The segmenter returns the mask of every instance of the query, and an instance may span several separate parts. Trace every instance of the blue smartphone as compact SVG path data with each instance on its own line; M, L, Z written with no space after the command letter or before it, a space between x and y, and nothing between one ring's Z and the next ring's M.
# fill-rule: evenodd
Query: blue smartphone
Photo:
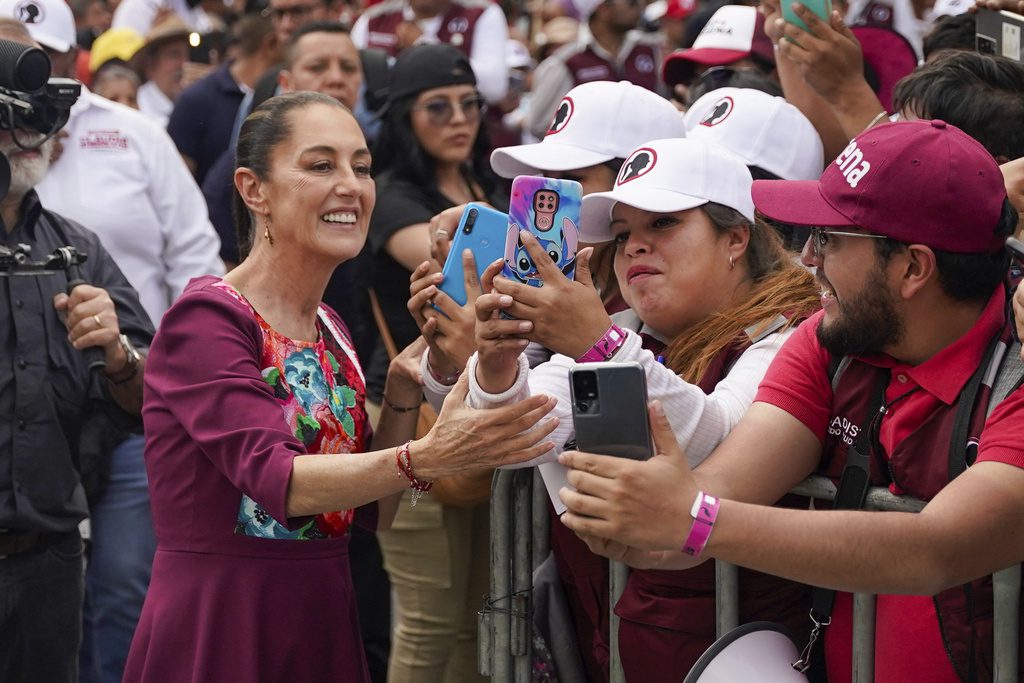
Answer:
M505 266L502 273L506 278L539 288L543 283L536 266L521 242L519 233L522 228L534 234L551 259L568 279L573 279L578 245L578 229L582 196L582 186L574 181L531 176L518 176L513 180L504 253Z
M831 0L800 0L800 4L804 5L808 9L826 24L830 22L829 18L832 12L832 5ZM789 23L793 24L806 31L809 30L804 21L796 15L791 6L793 0L781 0L781 7L784 20Z
M450 250L442 269L443 279L438 288L462 307L467 302L462 257L463 250L470 249L474 256L478 278L482 276L484 270L493 262L503 257L507 229L509 219L507 215L486 205L476 202L467 204L453 238Z

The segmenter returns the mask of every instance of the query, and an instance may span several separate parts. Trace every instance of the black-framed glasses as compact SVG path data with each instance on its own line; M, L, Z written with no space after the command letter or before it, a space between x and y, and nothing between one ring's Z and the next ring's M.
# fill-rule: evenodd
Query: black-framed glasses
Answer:
M812 227L810 237L812 247L815 257L819 258L823 258L827 246L832 236L868 238L879 239L885 240L890 238L886 236L871 233L828 230L818 227Z
M413 106L414 110L426 111L429 123L436 127L442 127L450 123L454 115L456 103L453 99L438 97ZM478 121L486 106L484 98L478 94L458 100L458 104L467 122L472 123Z

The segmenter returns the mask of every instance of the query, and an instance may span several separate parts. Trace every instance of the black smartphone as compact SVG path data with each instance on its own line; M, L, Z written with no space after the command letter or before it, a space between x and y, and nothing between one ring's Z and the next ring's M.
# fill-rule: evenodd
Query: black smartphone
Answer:
M570 370L570 385L577 450L640 460L649 459L655 452L649 425L646 377L642 367L637 362L622 363L591 363L574 365Z

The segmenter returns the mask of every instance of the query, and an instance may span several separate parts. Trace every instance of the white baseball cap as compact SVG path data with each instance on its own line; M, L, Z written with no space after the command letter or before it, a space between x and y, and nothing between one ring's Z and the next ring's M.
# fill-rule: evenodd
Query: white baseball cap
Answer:
M500 176L510 178L520 175L534 175L548 171L563 171L589 167L618 158L624 158L645 140L686 136L683 115L668 100L646 89L628 82L597 81L579 85L568 92L560 103L545 137L541 142L495 149L491 156L492 169Z
M48 48L63 54L76 45L76 34L73 13L64 0L0 0L0 16L10 17L24 24L35 41Z
M642 210L661 213L676 212L698 207L711 201L735 209L749 220L754 222L754 205L751 196L752 177L743 160L722 147L700 140L674 138L647 142L630 154L620 170L612 191L590 194L582 199L580 241L594 243L609 241L613 237L610 225L612 208L620 202Z
M774 47L764 31L764 17L755 7L746 5L724 5L714 13L695 40L691 48L677 50L665 57L662 69L663 81L670 86L678 84L688 85L696 74L699 67L705 68L718 65L727 65L748 57L757 57L765 63L775 65Z
M743 159L748 166L756 166L786 180L818 180L824 168L822 141L812 123L794 106L781 97L776 97L755 89L726 87L709 92L697 100L686 113L685 120L688 137L705 140L725 147Z

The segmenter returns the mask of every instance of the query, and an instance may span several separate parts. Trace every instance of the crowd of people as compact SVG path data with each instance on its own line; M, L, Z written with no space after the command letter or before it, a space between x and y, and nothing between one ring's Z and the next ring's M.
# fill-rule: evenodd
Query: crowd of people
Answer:
M537 468L547 491L551 554L538 569L558 597L534 615L534 678L545 681L608 681L614 645L627 681L680 682L716 639L715 558L739 565L739 621L781 624L802 648L814 626L807 676L814 681L851 681L854 592L875 593L874 679L884 683L993 681L993 572L1024 562L1024 290L1017 290L1024 259L1006 240L1024 236L1024 56L1007 30L993 55L976 35L985 11L1024 23L1022 0L835 0L828 15L785 0L533 0L532 4L483 0L0 0L0 40L45 52L54 77L80 80L81 93L57 131L4 104L0 111L0 148L11 173L0 207L0 322L6 339L0 370L0 680L31 683L240 680L417 683L480 681L477 613L487 604L491 557L490 484L497 468ZM504 267L451 248L467 203L509 211L512 179L523 174L580 183L582 204L565 269L529 230L508 235L543 286L506 277ZM597 363L629 363L645 376L654 454L643 461L577 450L570 372ZM868 485L923 502L921 513L861 511ZM814 473L837 484L837 508L790 492ZM611 603L609 559L631 567L622 596ZM449 296L441 268L462 273L465 303Z

